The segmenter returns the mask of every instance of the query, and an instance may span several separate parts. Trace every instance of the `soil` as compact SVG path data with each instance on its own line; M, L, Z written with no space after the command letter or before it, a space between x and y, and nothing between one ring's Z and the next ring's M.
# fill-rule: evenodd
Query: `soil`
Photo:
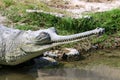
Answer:
M43 0L45 1L41 0L39 0L44 2L49 6L55 8L62 9L60 10L66 11L72 13L72 17L77 18L81 17L82 14L85 14L89 12L98 12L107 11L115 8L119 8L120 6L120 0Z
M3 17L1 14L0 17L0 24L4 24L6 20L6 17Z
M4 16L3 17L0 13L0 25L3 25L8 26L9 24L9 27L13 25L12 22L13 21L11 21Z

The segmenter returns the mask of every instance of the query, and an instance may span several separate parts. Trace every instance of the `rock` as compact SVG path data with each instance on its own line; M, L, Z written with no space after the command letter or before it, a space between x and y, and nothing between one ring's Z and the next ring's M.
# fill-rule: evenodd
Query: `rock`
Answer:
M49 50L51 51L47 51L43 53L44 58L45 57L49 57L53 58L57 60L61 60L61 59L63 55L64 54L60 51L62 50Z
M72 61L79 60L80 53L79 52L79 51L73 48L65 48L65 51L68 51L64 53L62 58L64 59L62 60Z
M48 57L41 57L37 58L34 60L37 65L37 66L41 67L50 66L54 66L58 64L58 63L55 59Z
M79 55L79 54L78 50L77 50L73 48L66 48L63 50L69 51L64 54L68 56L78 55Z
M60 51L57 50L53 50L55 51L45 51L47 52L43 53L43 56L48 56L52 58L54 58L58 57L58 52Z
M97 43L96 45L92 45L91 48L92 49L98 49L99 47Z
M66 48L59 50L47 51L44 53L43 54L44 57L48 56L49 57L59 60L68 60L66 61L71 60L73 61L78 59L80 54L79 51L73 48Z

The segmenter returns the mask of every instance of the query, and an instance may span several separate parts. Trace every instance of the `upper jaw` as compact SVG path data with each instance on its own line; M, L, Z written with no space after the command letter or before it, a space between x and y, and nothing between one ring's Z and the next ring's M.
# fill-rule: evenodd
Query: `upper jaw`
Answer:
M74 40L87 37L91 35L99 35L99 36L103 34L105 31L105 29L103 28L96 28L96 29L84 32L71 35L63 36L62 36L55 34L52 36L51 37L51 41L54 42L62 42L69 41L73 40L74 42Z
M48 33L50 36L50 40L46 41L41 44L41 43L28 46L26 49L28 48L29 50L26 51L34 52L37 51L35 52L48 49L58 45L65 44L73 42L79 41L85 38L87 38L87 36L86 35L78 37L79 34L80 36L81 34L82 33L78 33L78 35L76 35L76 34L71 36L71 34L68 39L68 36L64 36L60 36L55 33L52 33L52 30L49 34L49 31ZM98 29L90 30L91 35L92 34L94 34L91 32L95 32L94 35L98 34L99 35L103 34L105 30L104 28L96 28ZM83 32L89 36L87 32ZM63 38L64 37L64 39L59 40L59 38ZM59 41L53 39L56 39L57 37ZM77 37L72 38L74 37L72 36L77 36ZM52 38L53 37L55 38Z

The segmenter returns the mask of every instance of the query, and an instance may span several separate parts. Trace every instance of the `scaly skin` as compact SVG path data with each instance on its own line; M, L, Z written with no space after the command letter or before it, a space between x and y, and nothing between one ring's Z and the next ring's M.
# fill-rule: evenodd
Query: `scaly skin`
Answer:
M104 29L102 28L97 28L93 30L87 31L85 32L72 35L65 36L61 36L56 34L56 30L52 27L53 28L43 29L45 30L29 31L31 30L27 31L24 31L16 29L9 28L2 26L0 26L0 64L7 65L16 65L22 63L31 59L40 55L45 51L55 46L62 45L60 44L65 44L73 42L79 41L84 38L88 36L99 34L103 33L104 31Z

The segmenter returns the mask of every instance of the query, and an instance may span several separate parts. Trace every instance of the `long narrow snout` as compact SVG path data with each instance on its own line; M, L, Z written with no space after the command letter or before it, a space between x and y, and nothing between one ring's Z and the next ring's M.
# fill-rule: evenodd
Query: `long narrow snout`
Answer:
M61 36L56 34L57 35L52 36L51 40L53 41L51 42L61 42L74 40L86 37L92 35L96 35L96 34L100 35L104 33L105 31L105 29L103 28L96 28L96 29L88 31L81 33L70 35L65 36Z
M56 34L56 32L54 33L50 32L48 32L52 34L48 35L51 37L50 43L42 45L30 45L26 46L28 45L22 47L21 50L22 50L27 53L35 53L31 55L38 56L39 54L40 53L47 50L51 48L59 45L66 44L73 42L76 42L82 40L87 37L90 36L95 35L99 35L100 33L100 35L104 33L105 29L103 28L96 28L96 29L88 31L81 33L71 35L65 36L61 36Z

